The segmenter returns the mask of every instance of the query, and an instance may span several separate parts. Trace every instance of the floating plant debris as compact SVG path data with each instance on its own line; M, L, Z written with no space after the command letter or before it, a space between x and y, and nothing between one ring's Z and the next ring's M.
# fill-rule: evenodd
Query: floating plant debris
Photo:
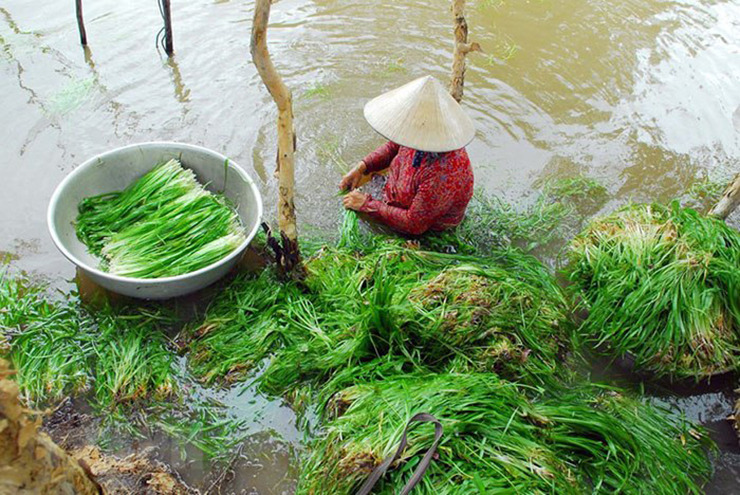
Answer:
M580 335L596 348L616 356L632 354L637 369L674 377L702 377L737 369L740 357L740 234L717 219L702 216L693 210L681 208L676 202L670 206L644 204L627 206L608 216L594 220L587 229L573 240L570 247L568 273L583 298L589 315L580 328Z
M183 168L179 162L173 159L156 167L122 191L86 198L80 204L76 227L78 238L87 246L91 253L102 258L101 267L116 275L138 278L160 278L190 273L222 259L244 242L245 238L238 216L222 197L208 192L196 179L192 171Z

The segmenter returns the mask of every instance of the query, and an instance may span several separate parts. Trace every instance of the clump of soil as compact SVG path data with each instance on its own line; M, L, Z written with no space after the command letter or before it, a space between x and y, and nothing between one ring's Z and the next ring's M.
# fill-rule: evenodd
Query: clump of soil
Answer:
M27 494L63 494L94 495L100 494L175 495L198 493L186 485L164 464L151 458L148 452L132 454L123 459L102 453L98 447L89 444L97 432L97 421L77 408L69 398L59 407L45 418L41 432L43 413L26 409L20 404L18 384L8 378L12 373L7 362L0 359L0 493Z
M98 432L100 421L91 415L84 412L84 405L72 398L67 398L50 413L43 418L42 430L50 436L55 443L67 451L75 450L94 442Z
M53 442L49 436L39 430L41 423L40 413L24 409L19 400L19 390L17 384L8 378L12 374L7 361L0 360L0 493L29 494L72 494L91 495L100 493L100 487L92 480L79 463Z
M106 494L177 495L185 495L198 492L187 486L173 473L169 467L158 461L151 459L147 452L132 454L124 458L103 454L97 446L87 445L71 452L71 455L93 475Z
M43 427L55 442L69 452L101 486L105 494L170 495L197 493L197 491L189 487L165 464L152 458L150 450L132 454L122 458L104 453L93 444L99 432L99 419L85 412L85 406L74 399L68 398L44 419Z

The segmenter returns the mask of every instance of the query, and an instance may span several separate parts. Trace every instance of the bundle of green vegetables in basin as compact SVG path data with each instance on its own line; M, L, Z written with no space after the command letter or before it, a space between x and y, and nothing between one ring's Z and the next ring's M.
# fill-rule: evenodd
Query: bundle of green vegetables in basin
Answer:
M121 192L108 193L84 199L80 204L76 228L79 239L86 244L92 253L102 258L102 266L110 272L121 276L141 278L156 278L174 276L195 271L219 260L239 247L246 238L238 217L224 197L207 192L197 181L192 171L184 169L178 160L172 159L159 165Z
M589 315L580 327L579 335L598 350L616 357L626 355L633 356L636 370L674 378L702 378L737 369L740 359L740 234L717 219L700 215L693 210L674 205L642 204L628 206L595 221L570 244L568 274L581 296Z
M254 182L239 166L221 154L196 146L178 143L144 143L116 149L89 159L74 170L57 188L49 205L48 222L53 240L62 253L96 283L115 292L139 298L160 299L187 294L209 285L228 272L236 263L259 228L262 211L261 198Z

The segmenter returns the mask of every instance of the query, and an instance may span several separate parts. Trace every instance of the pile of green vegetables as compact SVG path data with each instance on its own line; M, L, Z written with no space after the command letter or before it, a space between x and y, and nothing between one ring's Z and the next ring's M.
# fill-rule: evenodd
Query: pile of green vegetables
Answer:
M172 437L183 450L194 444L208 459L226 459L245 436L240 422L230 417L221 405L205 397L190 397L186 402L180 399L181 389L195 389L178 365L175 347L168 336L176 324L174 312L154 303L114 308L108 305L93 308L82 305L73 295L51 301L45 288L22 277L0 272L0 357L11 361L16 372L14 377L26 402L37 408L58 405L66 396L85 397L100 420L99 444L103 445L120 440L122 433L133 437L151 436L162 431Z
M156 167L122 191L104 194L84 199L80 204L76 226L77 236L88 248L90 252L102 259L101 267L116 275L137 278L160 278L192 272L216 262L235 250L246 239L239 218L223 197L209 192L196 179L192 171L183 168L179 161L173 159Z
M435 458L416 490L420 493L698 493L711 474L711 442L704 431L671 412L649 404L620 389L592 384L569 365L580 355L573 334L618 346L629 317L659 322L632 335L654 334L629 348L632 353L662 337L658 325L674 329L697 328L715 340L712 345L733 355L735 343L719 330L736 329L736 289L733 252L740 252L737 236L721 224L676 207L630 207L591 225L572 245L570 273L592 313L576 332L568 298L544 264L511 244L531 248L530 233L542 238L561 208L542 199L536 214L516 213L495 203L478 204L480 218L532 217L528 229L500 236L485 250L467 240L475 233L470 226L416 243L361 233L355 212L346 212L338 243L308 252L304 244L306 279L284 279L272 265L255 273L239 273L214 298L206 310L174 339L185 358L178 362L165 330L171 320L158 306L94 310L63 303L50 303L18 281L0 279L0 331L0 355L8 356L19 370L18 380L29 399L90 391L94 405L103 410L125 405L188 402L176 399L183 389L195 386L190 373L208 387L248 380L268 397L285 399L298 412L308 437L297 493L352 493L397 445L409 419L421 411L438 417L445 432ZM118 246L114 241L151 213L179 200L163 198L188 181L175 172L167 188L149 187L173 170L166 163L125 191L108 198L90 198L82 207L77 231L92 251L105 255ZM170 415L149 417L163 430L208 452L237 446L239 426L221 420L209 403ZM379 493L395 493L409 478L432 441L432 426L420 423L410 429L408 446L375 489ZM662 356L678 358L697 341L673 339ZM105 221L108 203L124 199L137 207L119 209L115 222ZM642 305L623 304L633 291L641 291ZM560 190L566 195L583 188L580 181ZM640 283L646 273L653 278L645 289ZM656 348L644 352L653 364ZM615 295L598 296L607 289Z
M174 357L169 350L164 330L174 322L169 312L155 308L123 308L116 310L108 306L95 309L84 308L73 299L50 302L45 298L41 287L31 284L23 278L12 278L0 273L0 341L5 339L5 345L0 347L0 356L10 359L17 372L16 379L23 395L32 403L58 400L69 394L78 395L91 391L94 405L105 408L149 397L165 397L170 395L175 387L173 375Z
M608 216L594 220L570 245L568 274L582 297L588 316L579 329L580 336L598 350L614 356L632 355L637 369L671 377L704 377L738 368L740 360L740 234L720 220L704 216L675 204L668 206L656 204L627 206Z
M531 256L508 250L486 258L421 251L394 241L376 241L370 252L362 254L354 250L325 247L305 262L307 276L302 285L278 283L270 271L240 277L212 303L203 322L188 331L194 372L209 381L221 377L238 379L269 357L269 362L259 381L263 391L295 399L297 393L321 386L338 375L377 358L393 360L401 369L445 371L495 371L508 378L539 384L550 380L554 372L567 373L562 365L570 348L566 332L567 304L552 276Z
M343 390L332 398L329 409L335 412L327 421L324 432L311 445L302 470L297 493L351 494L379 463L394 452L409 419L418 412L428 412L441 420L445 433L434 460L414 493L440 494L499 493L702 493L696 481L708 478L712 468L704 452L707 439L683 420L668 417L664 411L637 401L613 389L587 385L559 390L555 397L541 396L530 399L521 386L501 379L494 374L429 374L411 373L361 384ZM373 493L395 493L411 476L424 452L432 442L432 427L418 424L410 433L408 447Z
M486 257L424 251L410 243L359 234L351 211L346 217L337 248L324 246L305 261L307 275L302 283L279 281L271 270L239 277L210 305L203 322L187 329L192 370L208 382L255 377L262 393L285 398L298 411L314 411L319 433L310 441L302 464L297 493L352 493L397 445L409 419L421 411L437 416L446 430L438 454L416 491L420 493L554 492L561 493L623 492L698 493L712 471L707 455L711 442L703 431L669 412L646 403L618 389L588 384L575 385L574 374L566 364L571 348L568 304L553 277L536 259L515 249L495 250ZM394 493L407 481L432 441L432 427L419 424L411 430L408 447L376 489L377 493Z

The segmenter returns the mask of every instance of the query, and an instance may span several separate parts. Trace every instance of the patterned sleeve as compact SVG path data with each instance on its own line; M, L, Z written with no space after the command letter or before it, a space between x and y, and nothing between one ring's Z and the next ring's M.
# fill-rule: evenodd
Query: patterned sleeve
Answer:
M399 145L389 141L377 149L366 156L363 161L366 165L366 173L377 172L388 167L393 159L398 153L399 149Z
M389 205L368 195L367 199L359 211L367 213L373 218L400 232L413 235L419 235L425 232L434 224L437 219L448 211L454 199L454 190L446 186L447 174L429 173L420 185L409 209Z

